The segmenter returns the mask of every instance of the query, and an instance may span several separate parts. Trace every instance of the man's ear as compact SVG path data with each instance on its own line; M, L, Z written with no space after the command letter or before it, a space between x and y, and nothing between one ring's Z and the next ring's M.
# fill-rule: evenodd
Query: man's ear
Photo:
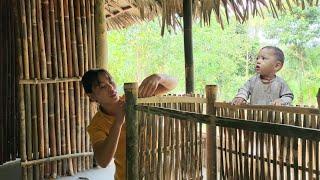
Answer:
M279 61L278 60L275 66L275 70L276 72L280 70L283 66L283 65L284 64Z

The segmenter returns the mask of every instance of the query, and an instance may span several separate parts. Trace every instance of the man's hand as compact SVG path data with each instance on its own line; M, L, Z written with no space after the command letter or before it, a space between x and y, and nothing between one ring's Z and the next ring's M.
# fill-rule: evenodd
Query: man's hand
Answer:
M155 95L155 91L156 91L159 85L161 78L159 75L155 74L152 75L143 80L139 88L139 91L138 96L141 97L149 97Z
M115 118L116 122L115 123L121 127L125 121L125 117L124 119L125 113L125 102L123 100L119 100L118 103L118 107L115 114Z
M234 105L240 105L245 104L248 102L246 100L240 97L236 97L232 100L231 104Z

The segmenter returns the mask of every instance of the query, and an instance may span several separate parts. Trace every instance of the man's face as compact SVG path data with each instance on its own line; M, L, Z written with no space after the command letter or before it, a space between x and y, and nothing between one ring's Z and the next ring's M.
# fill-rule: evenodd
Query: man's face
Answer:
M255 68L257 73L263 76L269 76L273 75L282 67L282 63L276 59L276 57L273 49L265 48L263 49L261 49L256 60L256 68Z
M104 73L100 73L98 76L98 83L92 86L92 93L89 95L92 100L95 101L100 104L113 104L119 101L119 96L116 90L116 86L114 82Z

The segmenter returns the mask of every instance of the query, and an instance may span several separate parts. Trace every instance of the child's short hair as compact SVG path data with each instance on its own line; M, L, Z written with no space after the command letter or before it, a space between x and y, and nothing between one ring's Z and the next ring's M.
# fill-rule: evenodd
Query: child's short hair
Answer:
M284 59L285 59L283 51L279 48L274 46L266 46L261 49L265 49L265 48L274 50L274 54L275 54L277 60L281 62L282 64L284 63Z
M113 83L112 77L108 71L104 69L91 69L84 73L84 75L82 77L81 82L85 91L85 93L92 93L92 88L94 85L98 85L100 83L98 77L101 73L105 74L111 83Z

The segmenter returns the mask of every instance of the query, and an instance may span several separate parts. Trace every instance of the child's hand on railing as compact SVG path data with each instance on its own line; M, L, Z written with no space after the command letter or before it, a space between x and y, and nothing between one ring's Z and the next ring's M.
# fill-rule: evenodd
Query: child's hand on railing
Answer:
M234 105L240 105L245 104L248 102L246 100L240 97L236 97L232 100L231 104Z
M271 104L271 105L280 106L285 105L283 101L281 99L278 99L274 100Z

